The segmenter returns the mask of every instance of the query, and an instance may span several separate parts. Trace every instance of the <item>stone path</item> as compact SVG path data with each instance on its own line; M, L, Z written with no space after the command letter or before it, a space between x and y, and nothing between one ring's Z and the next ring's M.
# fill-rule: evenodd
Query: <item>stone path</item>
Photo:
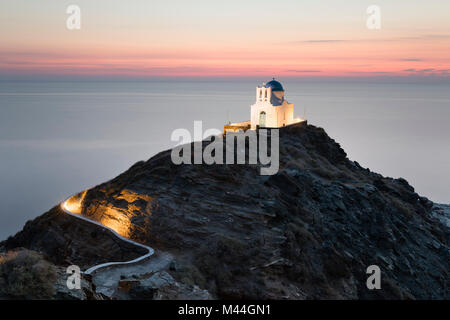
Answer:
M62 210L69 215L96 225L113 233L118 238L124 241L147 250L146 254L131 261L119 262L109 262L94 266L84 271L84 274L91 275L94 283L96 285L98 293L102 293L110 298L113 295L117 288L118 283L122 276L129 278L134 277L139 277L159 271L168 267L173 258L170 254L161 252L156 255L154 249L133 241L122 236L110 228L107 227L98 222L92 220L79 214L71 212L66 204L67 200L61 204Z
M101 293L108 297L112 297L115 293L117 289L118 283L121 279L122 276L128 279L147 277L154 273L168 268L170 264L173 260L173 256L168 253L158 252L150 259L148 259L137 264L129 265L123 265L119 266L117 265L98 271L93 274L93 283L95 284L97 293Z

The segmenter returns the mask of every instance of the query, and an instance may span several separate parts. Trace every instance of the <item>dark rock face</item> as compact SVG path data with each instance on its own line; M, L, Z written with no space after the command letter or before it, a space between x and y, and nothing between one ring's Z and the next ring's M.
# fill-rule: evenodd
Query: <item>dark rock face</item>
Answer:
M58 206L32 221L27 222L23 230L3 242L3 245L6 250L11 250L17 247L23 247L45 253L46 259L57 265L64 266L75 264L79 266L83 269L99 264L111 261L127 261L138 257L147 252L118 239L111 233L93 224L79 220L66 214Z
M296 125L280 129L280 171L274 176L260 176L257 165L173 165L169 151L162 152L146 162L139 162L115 179L89 190L83 204L83 214L101 222L112 210L121 214L130 222L129 237L160 250L170 251L176 258L176 264L169 271L176 281L205 289L215 298L298 299L449 299L449 228L432 215L433 203L417 194L406 180L383 177L349 160L342 148L321 129L310 125ZM98 263L98 257L107 262L109 252L103 248L108 240L103 237L93 241L79 236L87 226L69 227L57 213L48 213L25 226L23 231L6 242L5 247L38 245L41 250L59 258L82 259L84 263ZM381 270L381 290L368 291L366 268L371 265L378 265ZM53 241L63 236L74 243L72 251L64 251L66 241Z
M196 286L192 286L181 283L177 283L171 275L164 271L160 272L156 272L147 279L134 280L136 279L128 280L123 280L119 282L119 293L117 298L121 299L142 300L207 300L211 299L208 290L202 290Z

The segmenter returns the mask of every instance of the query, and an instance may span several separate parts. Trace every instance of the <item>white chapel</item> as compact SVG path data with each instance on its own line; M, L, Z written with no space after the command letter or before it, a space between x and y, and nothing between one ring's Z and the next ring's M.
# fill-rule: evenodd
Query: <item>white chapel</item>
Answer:
M293 104L288 103L285 99L285 92L281 83L274 79L256 88L256 102L251 107L251 129L255 129L259 127L277 128L292 124L294 119L293 116Z
M300 122L305 120L298 118L294 118L294 105L287 102L285 98L285 91L281 83L273 78L273 80L256 87L256 102L251 107L251 120L243 122L229 124L224 126L224 132L235 132L240 130L244 131L250 129L254 130L260 128L278 128Z

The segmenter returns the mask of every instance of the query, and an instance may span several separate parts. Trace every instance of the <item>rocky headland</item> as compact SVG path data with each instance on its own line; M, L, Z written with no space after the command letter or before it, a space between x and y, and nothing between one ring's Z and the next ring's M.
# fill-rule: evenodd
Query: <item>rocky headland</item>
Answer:
M385 177L349 160L343 149L320 128L305 124L298 124L280 129L280 171L273 176L259 175L259 165L176 165L171 162L171 150L161 152L147 161L140 161L118 177L90 189L82 195L82 215L111 227L132 240L153 247L157 253L154 258L165 257L157 268L136 275L122 274L116 282L117 290L107 295L96 293L96 282L89 278L83 280L83 294L76 295L60 287L48 293L53 298L96 299L102 298L135 299L420 299L449 299L450 250L449 207L436 204L416 193L406 180ZM83 268L109 261L127 261L143 254L139 248L118 240L109 232L64 214L59 205L26 224L23 230L0 244L4 256L19 251L30 250L46 263L62 270L69 265L76 264ZM368 290L366 268L377 264L381 270L381 290ZM5 264L0 264L0 282L13 284L3 270ZM0 298L16 298L14 291L2 290L0 285ZM64 279L65 274L56 272L53 279Z

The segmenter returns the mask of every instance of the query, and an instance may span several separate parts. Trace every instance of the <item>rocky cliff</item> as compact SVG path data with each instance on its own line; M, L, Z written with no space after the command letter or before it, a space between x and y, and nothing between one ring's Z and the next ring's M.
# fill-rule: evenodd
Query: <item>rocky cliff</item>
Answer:
M171 162L170 150L162 152L145 162L139 162L114 179L89 190L83 200L82 214L110 226L119 227L130 238L172 255L174 260L166 271L179 283L199 288L214 298L315 299L449 299L450 229L437 217L431 201L418 195L406 180L383 177L348 159L343 149L320 128L310 125L300 124L280 129L280 171L272 176L259 175L259 165L176 165ZM136 248L128 248L93 227L64 215L58 207L27 224L23 230L2 244L6 251L21 246L44 253L49 260L58 265L73 263L88 266L114 258L124 259L140 255ZM366 268L377 264L381 270L381 290L368 290L366 286Z

